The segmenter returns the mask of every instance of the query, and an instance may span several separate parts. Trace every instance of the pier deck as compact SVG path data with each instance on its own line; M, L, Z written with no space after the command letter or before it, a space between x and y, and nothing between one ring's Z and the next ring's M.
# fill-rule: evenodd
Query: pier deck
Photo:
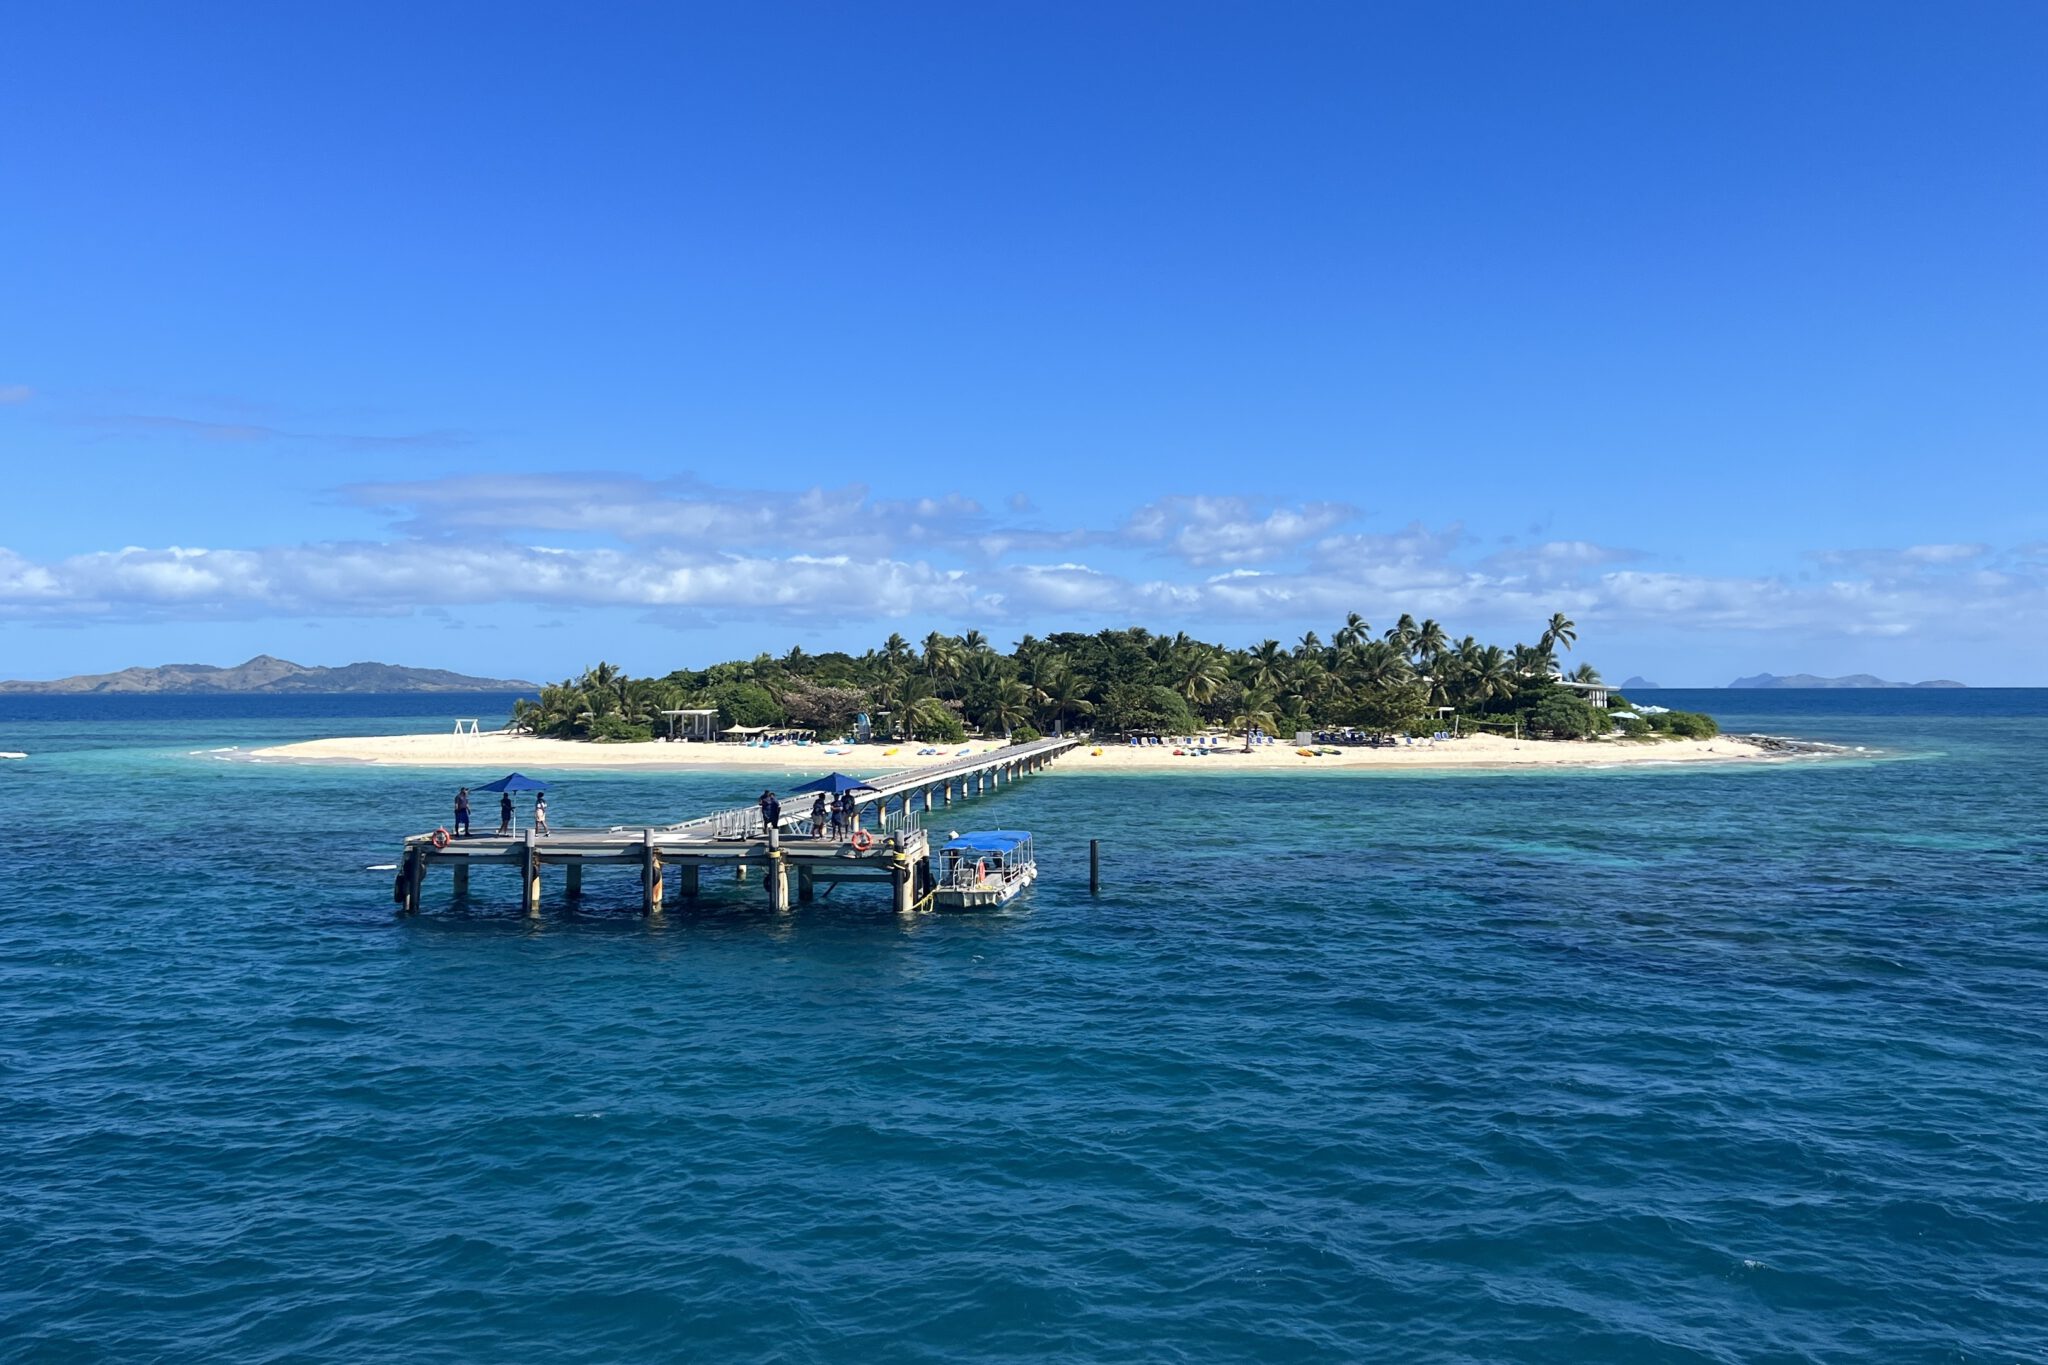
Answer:
M726 809L664 825L558 828L545 836L528 829L513 835L472 835L436 848L432 832L406 838L393 893L402 914L418 913L427 871L446 866L452 873L456 897L467 896L472 868L506 866L519 872L525 913L538 915L544 868L563 868L569 896L581 895L584 867L638 867L645 912L658 915L664 909L668 869L675 868L679 894L690 900L697 896L703 868L728 869L741 881L758 869L771 906L779 911L812 899L819 882L873 881L890 883L897 910L908 911L921 902L927 889L929 847L920 821L923 812L983 793L1038 770L1079 744L1074 739L1056 738L948 759L871 778L873 790L854 793L860 827L873 841L866 849L811 829L806 799L792 796L775 829L765 829L757 806Z

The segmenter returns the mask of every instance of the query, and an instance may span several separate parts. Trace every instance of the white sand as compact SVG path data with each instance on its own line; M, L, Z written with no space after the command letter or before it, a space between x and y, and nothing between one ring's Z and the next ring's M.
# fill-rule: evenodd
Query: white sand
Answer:
M594 744L496 732L464 737L445 733L321 739L256 750L251 756L260 759L502 771L595 768L664 770L748 768L806 774L841 770L863 775L936 763L965 749L980 754L1003 746L985 741L942 747L938 755L920 755L916 744L815 745L754 748L731 744ZM1134 748L1121 742L1082 746L1048 770L1054 772L1228 772L1232 771L1596 767L1648 763L1765 761L1778 757L1746 741L1722 737L1711 740L1552 742L1479 734L1441 743L1419 743L1392 748L1347 748L1337 754L1303 758L1291 744L1262 745L1245 754L1240 741L1200 756L1175 755L1171 746Z

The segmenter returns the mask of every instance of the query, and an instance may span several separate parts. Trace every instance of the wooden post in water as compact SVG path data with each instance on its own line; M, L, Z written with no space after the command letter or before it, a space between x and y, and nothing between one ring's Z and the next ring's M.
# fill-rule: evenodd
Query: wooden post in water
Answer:
M523 886L522 894L524 912L527 917L538 917L540 913L541 893L541 866L533 828L529 827L523 831L524 843L521 861Z
M643 909L648 916L659 916L663 913L664 875L659 852L655 847L653 829L643 829Z
M700 888L699 866L693 862L680 867L678 877L680 894L693 902L698 896Z
M408 849L403 871L404 887L401 902L402 913L409 915L417 914L420 906L421 890L425 872L425 856L423 848L414 847Z
M583 866L579 861L568 865L565 871L565 893L571 899L578 899L582 896Z
M456 863L453 869L453 895L458 900L466 900L469 894L470 869L466 861Z
M815 897L815 876L812 867L804 863L798 867L798 901L802 904L812 903Z
M890 874L892 882L894 908L897 914L907 914L912 912L914 904L911 870L906 856L899 851L890 855Z
M1100 894L1100 839L1091 839L1089 858L1089 887L1091 894Z
M764 878L771 908L779 912L786 912L791 908L784 855L780 848L778 830L770 827L767 831L768 865Z

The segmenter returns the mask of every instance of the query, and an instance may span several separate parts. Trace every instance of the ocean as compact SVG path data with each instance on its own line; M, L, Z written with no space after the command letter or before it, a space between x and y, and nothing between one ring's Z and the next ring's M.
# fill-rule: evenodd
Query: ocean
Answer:
M431 881L426 915L394 919L388 870L402 834L442 821L454 785L501 775L254 764L215 749L503 718L509 697L0 699L5 832L0 940L0 1361L372 1361L2040 1361L2048 1351L2048 691L1644 693L1750 728L1862 747L1846 759L1736 768L1433 775L1045 775L950 812L956 826L1034 830L1042 879L1004 913L899 918L866 886L777 917L752 883L646 922L631 873L590 875L585 904L525 921L488 871L461 913ZM550 794L558 824L650 820L752 797L761 775L572 774ZM1088 839L1104 841L1104 893L1087 894Z

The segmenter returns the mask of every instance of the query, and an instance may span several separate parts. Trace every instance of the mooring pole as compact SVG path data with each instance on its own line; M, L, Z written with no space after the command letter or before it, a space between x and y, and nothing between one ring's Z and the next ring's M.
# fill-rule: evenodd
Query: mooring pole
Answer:
M1091 839L1089 858L1089 887L1091 894L1100 894L1100 839Z
M522 894L525 915L530 918L539 917L541 905L541 863L535 840L535 830L529 826L523 833L524 844L521 862L522 874Z

